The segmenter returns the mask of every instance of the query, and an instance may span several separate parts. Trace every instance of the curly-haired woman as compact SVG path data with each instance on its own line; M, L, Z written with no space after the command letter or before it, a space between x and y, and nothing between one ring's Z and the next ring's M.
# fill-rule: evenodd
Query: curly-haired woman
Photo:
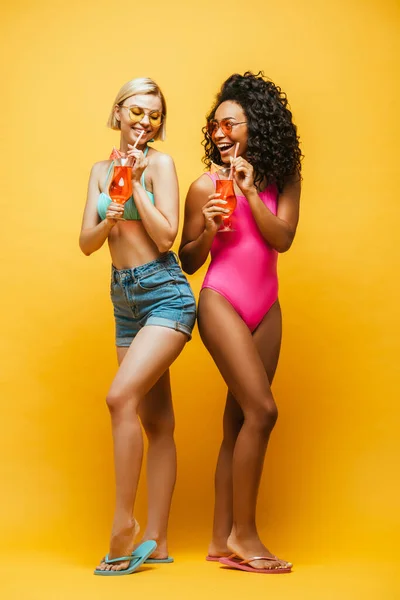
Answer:
M191 185L186 201L185 220L180 252L183 269L191 275L203 265L211 250L211 261L201 290L198 313L200 334L228 387L223 423L224 433L216 470L215 485L216 492L213 534L207 558L247 571L271 573L285 573L291 570L291 563L279 559L268 550L259 537L255 518L257 497L268 440L277 418L277 408L270 388L278 362L281 340L281 311L278 298L277 255L290 249L296 230L299 214L301 155L297 133L285 94L262 74L246 73L242 75L234 74L225 81L207 118L207 126L204 130L205 164L232 165L237 207L232 218L235 231L218 233L226 208L215 188L216 175L206 172Z

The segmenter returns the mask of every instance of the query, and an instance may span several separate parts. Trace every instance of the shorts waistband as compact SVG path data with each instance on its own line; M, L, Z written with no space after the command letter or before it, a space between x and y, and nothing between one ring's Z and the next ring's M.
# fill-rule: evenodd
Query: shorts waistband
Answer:
M171 251L152 261L149 262L130 269L124 269L118 270L112 264L112 277L114 282L118 282L122 280L135 281L139 280L141 277L150 275L166 268L179 265L178 259L175 253Z

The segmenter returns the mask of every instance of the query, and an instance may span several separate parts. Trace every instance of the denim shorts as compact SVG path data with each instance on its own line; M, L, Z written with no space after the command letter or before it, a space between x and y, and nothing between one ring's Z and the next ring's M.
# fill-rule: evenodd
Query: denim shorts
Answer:
M116 328L116 345L125 347L129 346L136 335L143 326L153 325L167 327L185 333L190 339L196 318L196 305L193 293L183 273L173 252L169 252L155 260L131 269L118 270L112 265L111 282L111 299L113 304Z

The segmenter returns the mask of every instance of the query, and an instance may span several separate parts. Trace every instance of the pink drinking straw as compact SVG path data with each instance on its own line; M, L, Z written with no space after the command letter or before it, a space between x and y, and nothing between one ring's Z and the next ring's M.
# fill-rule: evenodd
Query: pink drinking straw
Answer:
M237 142L235 147L234 154L234 159L236 159L239 146L240 145L239 142ZM231 166L230 169L229 175L228 179L231 180L233 179L233 166Z

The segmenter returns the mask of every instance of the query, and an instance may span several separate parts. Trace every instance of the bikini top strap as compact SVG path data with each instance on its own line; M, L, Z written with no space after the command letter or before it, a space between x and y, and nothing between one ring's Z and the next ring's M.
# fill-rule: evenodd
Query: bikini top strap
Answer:
M107 172L104 184L104 188L106 188L109 177L114 166L114 161L111 161L111 162L107 171Z
M141 179L141 184L145 191L147 192L147 190L145 184L145 169L142 174ZM148 153L149 149L149 148L147 145L143 153L144 157L146 157Z

